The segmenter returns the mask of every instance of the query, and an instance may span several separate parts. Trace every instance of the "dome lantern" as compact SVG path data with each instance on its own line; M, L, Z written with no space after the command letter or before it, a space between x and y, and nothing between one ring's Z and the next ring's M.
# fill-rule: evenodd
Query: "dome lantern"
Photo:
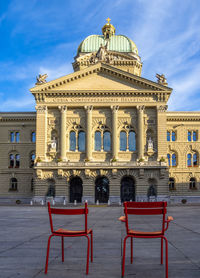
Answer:
M110 25L110 20L112 19L108 18L107 19L107 23L103 26L102 30L103 36L104 34L104 39L108 39L113 35L115 34L115 28L111 23Z

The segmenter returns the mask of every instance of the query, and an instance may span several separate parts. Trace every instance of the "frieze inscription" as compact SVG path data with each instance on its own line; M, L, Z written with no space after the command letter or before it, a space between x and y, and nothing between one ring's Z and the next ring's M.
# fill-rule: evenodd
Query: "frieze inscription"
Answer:
M62 102L64 101L68 103L81 103L104 102L117 103L117 102L121 103L126 102L156 102L156 100L152 98L148 97L127 97L109 98L105 97L101 98L98 97L94 98L88 98L86 97L82 98L78 98L74 97L76 98L64 98L66 99L60 98L48 98L47 97L46 102Z

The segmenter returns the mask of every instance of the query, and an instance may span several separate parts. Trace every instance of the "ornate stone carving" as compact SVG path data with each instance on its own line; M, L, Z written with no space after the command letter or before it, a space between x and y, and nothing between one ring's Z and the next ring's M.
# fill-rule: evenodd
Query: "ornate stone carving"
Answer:
M168 107L168 105L162 105L157 107L158 112L166 112Z
M115 106L111 106L112 112L116 112L114 113L118 112L119 108L119 106L117 105Z
M85 108L87 112L92 112L93 108L93 106L91 105L87 106L84 106L84 108Z
M80 176L81 175L81 171L79 170L73 170L73 175L76 176Z
M37 106L35 107L37 111L37 113L43 113L47 112L47 106Z
M61 112L62 113L67 111L67 106L63 105L65 106L60 106L58 107Z
M140 112L144 112L145 108L145 106L143 105L139 105L138 107L137 105L137 110Z
M85 175L86 177L90 177L95 178L97 176L97 172L95 170L85 169Z
M168 84L164 74L160 75L161 74L156 74L157 80L158 83L162 85L167 86Z
M39 85L43 84L47 82L46 79L48 76L47 74L43 74L42 76L40 73L38 77L36 77L37 83L36 81L35 85Z
M102 176L106 176L108 174L108 170L100 169L100 175Z

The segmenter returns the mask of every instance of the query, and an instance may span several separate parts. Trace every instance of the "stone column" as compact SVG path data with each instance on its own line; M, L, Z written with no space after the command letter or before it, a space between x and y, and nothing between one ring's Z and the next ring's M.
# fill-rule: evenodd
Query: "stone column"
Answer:
M92 150L93 152L92 145L93 147L92 140L92 114L93 106L85 106L86 112L87 131L86 132L86 159L90 161L91 159L92 161Z
M40 158L43 161L45 161L46 157L47 149L47 106L38 106L40 105L36 106L37 113L36 116L36 158Z
M118 140L119 142L118 138L117 133L118 117L118 114L119 106L113 106L111 107L112 111L112 155L113 159L118 159Z
M66 161L66 117L67 107L65 106L59 106L59 108L61 113L60 120L61 118L60 129L60 158L64 161Z
M138 138L137 142L138 150L138 159L144 158L144 134L143 129L144 131L144 117L143 117L145 106L137 106L138 116Z

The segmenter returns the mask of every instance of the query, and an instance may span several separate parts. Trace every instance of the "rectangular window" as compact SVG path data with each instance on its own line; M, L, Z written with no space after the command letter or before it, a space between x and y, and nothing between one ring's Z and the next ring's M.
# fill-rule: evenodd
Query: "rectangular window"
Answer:
M176 134L173 130L172 135L172 141L176 141Z
M195 131L193 131L193 141L197 141L197 132Z
M167 141L170 141L170 133L171 132L167 131Z
M11 132L10 133L10 142L12 143L16 142L14 143L18 143L20 138L20 133L18 132L13 131Z
M192 139L191 135L191 131L188 131L188 141L191 142L191 137Z
M37 133L33 132L31 134L31 142L35 143L36 141L36 134Z
M15 133L14 132L10 132L10 142L14 142L15 140Z
M19 143L19 138L20 140L19 134L20 136L19 132L16 132L15 135L15 142Z

